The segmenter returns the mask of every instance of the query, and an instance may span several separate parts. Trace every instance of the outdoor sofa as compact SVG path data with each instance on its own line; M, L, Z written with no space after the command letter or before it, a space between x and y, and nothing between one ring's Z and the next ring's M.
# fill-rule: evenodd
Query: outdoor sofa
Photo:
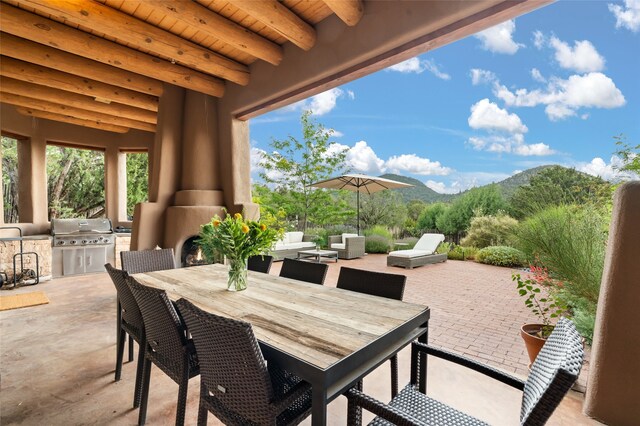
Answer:
M444 234L423 234L416 244L413 249L394 251L390 252L387 258L387 266L399 266L407 269L433 263L444 262L448 259L446 254L437 254L436 250L439 244L444 241Z
M352 259L364 256L365 254L365 237L355 234L343 233L342 235L328 236L328 242L329 250L333 250L338 252L338 259Z
M289 258L296 259L298 251L312 249L316 248L316 244L312 240L317 236L311 235L306 235L302 232L285 232L282 238L276 242L271 251L269 251L268 255L273 256L273 261L279 261L285 258Z

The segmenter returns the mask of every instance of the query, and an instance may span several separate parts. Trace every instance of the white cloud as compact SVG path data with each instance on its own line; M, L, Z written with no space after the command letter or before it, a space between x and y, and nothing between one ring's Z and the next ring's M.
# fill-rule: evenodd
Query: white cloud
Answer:
M579 163L576 167L576 169L583 172L594 176L598 176L605 180L617 182L617 181L630 180L635 180L640 179L640 176L632 172L623 172L616 170L624 165L624 161L620 157L613 155L607 164L602 158L596 157L592 159L590 163Z
M546 38L542 32L538 30L535 30L533 34L534 40L533 42L535 47L539 50L543 48L546 43Z
M450 177L450 183L448 184L442 182L431 180L424 182L426 186L439 193L448 193L450 194L457 193L476 187L501 181L511 176L505 173L471 172L454 172Z
M475 69L471 69L470 74L473 85L476 85L490 83L496 81L497 79L496 75L491 71L480 69L473 68Z
M513 153L523 156L543 156L550 155L555 153L549 146L543 143L537 143L535 144L523 144L517 145L513 147Z
M306 103L305 109L309 109L312 111L312 115L320 116L325 114L329 112L334 109L337 103L337 99L345 94L342 90L338 88L334 88L314 96L307 100L307 105Z
M355 98L355 93L351 90L347 90L347 97L348 95L349 99L354 100Z
M586 40L578 41L574 41L573 49L565 42L560 40L556 37L551 37L549 44L555 51L555 58L561 67L579 72L591 72L600 71L604 68L605 60L597 51L591 42Z
M385 163L385 167L389 172L398 173L407 172L412 174L427 175L448 175L452 170L447 167L443 167L439 161L432 161L427 158L421 158L414 154L402 154L404 155L390 157Z
M378 157L372 148L368 145L366 141L359 141L347 151L346 159L348 166L359 172L375 175L383 174L385 172L384 161Z
M577 110L581 108L604 108L609 109L624 106L626 101L622 93L610 78L598 72L581 75L573 75L566 79L552 78L547 87L543 90L538 89L530 91L526 89L518 89L513 92L506 87L496 82L494 86L494 95L505 102L506 106L533 107L542 104L547 106L545 111L551 120L560 120L575 115Z
M482 48L495 53L514 54L525 45L515 42L512 37L515 30L515 23L512 19L480 32L473 36L477 38L482 42Z
M531 68L531 75L534 80L540 82L546 82L546 79L537 68L533 68L532 70Z
M530 144L526 144L522 134L515 134L513 135L500 135L478 136L470 137L467 142L476 150L480 150L499 154L504 153L508 153L523 156L542 156L551 155L556 152L547 145L543 143Z
M428 71L438 78L445 80L449 80L451 76L441 71L439 68L431 59L421 60L417 57L414 57L387 68L387 70L405 73L413 73L420 74L425 71Z
M344 135L345 134L337 130L330 128L331 129L327 129L327 131L331 138L332 137L343 137Z
M624 0L625 8L618 4L609 4L608 6L609 10L613 13L616 18L616 28L620 28L623 27L628 29L633 32L637 32L640 31L640 0Z
M261 149L255 147L251 147L250 154L250 166L252 172L260 172L264 169L261 164L263 156L265 153L265 151Z
M517 114L509 112L503 109L499 108L497 104L491 102L485 98L471 106L471 114L468 120L469 126L475 129L483 129L491 131L503 131L511 133L525 133L529 130L521 121Z

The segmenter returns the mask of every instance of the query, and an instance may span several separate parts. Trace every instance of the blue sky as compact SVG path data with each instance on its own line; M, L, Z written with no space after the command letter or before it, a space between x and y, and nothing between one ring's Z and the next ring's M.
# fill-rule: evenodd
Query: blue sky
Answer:
M521 170L545 164L561 164L612 180L621 178L613 166L620 162L613 154L616 149L613 137L623 133L631 145L640 144L640 0L618 1L560 1L457 42L284 108L250 120L253 178L258 178L260 152L270 150L269 143L272 138L301 137L299 119L302 109L312 109L315 120L336 132L331 140L348 149L347 162L353 171L369 174L396 173L416 178L438 192L454 192L504 179Z

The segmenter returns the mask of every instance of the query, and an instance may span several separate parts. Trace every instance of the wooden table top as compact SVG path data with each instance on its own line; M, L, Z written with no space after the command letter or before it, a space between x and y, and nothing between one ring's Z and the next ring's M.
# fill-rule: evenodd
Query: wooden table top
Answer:
M240 292L227 291L227 266L218 264L152 272L132 275L136 280L145 285L165 290L171 300L185 298L205 311L251 323L258 340L307 362L323 370L428 310L426 306L377 297L340 289L249 271L248 276L248 288Z

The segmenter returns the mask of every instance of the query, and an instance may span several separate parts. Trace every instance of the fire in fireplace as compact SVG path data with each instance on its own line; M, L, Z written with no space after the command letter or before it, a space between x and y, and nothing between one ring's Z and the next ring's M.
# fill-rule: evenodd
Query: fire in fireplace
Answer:
M185 267L201 265L208 263L205 258L199 245L195 243L197 236L189 237L182 246L181 257L182 266Z

